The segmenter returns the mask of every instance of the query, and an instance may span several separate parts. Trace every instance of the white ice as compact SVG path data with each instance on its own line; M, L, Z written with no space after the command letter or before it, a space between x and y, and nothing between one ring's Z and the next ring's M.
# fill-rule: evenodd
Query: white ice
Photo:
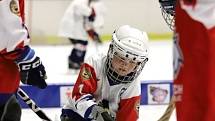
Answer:
M168 105L143 105L145 106L141 106L140 109L139 116L140 114L139 121L157 121L163 114L167 106ZM53 121L60 121L60 120L59 116L60 118L61 109L59 108L43 108L42 110L44 111L49 118ZM41 121L41 120L32 110L28 109L23 109L22 112L22 117L21 121ZM174 111L171 116L169 121L176 121L175 115L175 111Z

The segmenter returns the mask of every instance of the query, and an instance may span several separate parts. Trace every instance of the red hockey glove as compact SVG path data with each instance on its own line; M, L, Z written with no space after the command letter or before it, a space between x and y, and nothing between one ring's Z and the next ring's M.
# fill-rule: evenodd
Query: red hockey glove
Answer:
M87 31L88 34L91 39L99 43L103 43L102 42L100 38L99 34L92 29L91 29Z

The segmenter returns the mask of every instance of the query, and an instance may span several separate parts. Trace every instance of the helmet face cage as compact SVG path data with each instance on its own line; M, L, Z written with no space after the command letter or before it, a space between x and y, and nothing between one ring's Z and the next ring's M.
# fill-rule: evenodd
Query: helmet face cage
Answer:
M141 72L145 64L148 60L149 59L145 56L138 59L138 56L140 55L132 55L132 52L130 53L122 48L113 41L112 42L109 48L105 67L106 73L109 79L110 79L116 83L118 84L121 83L130 83L135 79L136 79ZM120 76L114 69L111 62L112 62L113 57L118 55L126 59L132 60L137 63L137 64L134 70L130 73L125 76Z
M167 24L171 30L174 30L175 26L175 8L176 0L159 0L159 2L161 6L161 12L164 19Z

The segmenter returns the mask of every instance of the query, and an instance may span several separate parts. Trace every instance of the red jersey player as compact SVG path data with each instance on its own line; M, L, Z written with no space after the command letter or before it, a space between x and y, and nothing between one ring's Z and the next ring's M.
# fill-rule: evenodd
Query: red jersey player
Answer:
M180 71L174 82L174 90L176 102L177 121L215 121L215 114L214 116L215 108L215 80L214 76L215 70L215 55L214 51L215 45L215 0L178 0L176 7L176 16L175 24L176 28L175 39L175 73L180 67Z
M0 117L1 121L20 121L21 110L19 105L14 94L15 94L17 89L18 89L20 80L24 83L36 86L40 88L44 88L47 86L45 81L46 75L45 69L41 62L39 57L35 55L34 50L28 45L29 39L28 32L24 23L24 0L1 0L0 3L0 61Z
M215 88L215 80L213 76L215 71L215 56L214 52L215 42L214 44L215 38L215 0L178 0L176 5L176 9L174 13L175 21L174 46L174 84L174 98L176 102L176 107L177 121L215 121L215 114L214 116L215 108L215 98L214 94ZM171 5L169 4L176 0L159 0L165 4L162 5ZM166 6L167 9L172 7Z

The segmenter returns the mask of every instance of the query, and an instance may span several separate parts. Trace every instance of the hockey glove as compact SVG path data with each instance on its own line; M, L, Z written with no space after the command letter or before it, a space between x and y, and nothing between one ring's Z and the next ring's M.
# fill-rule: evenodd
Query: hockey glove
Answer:
M92 115L94 120L103 121L116 121L114 119L110 114L108 110L109 109L106 109L101 106L97 105L95 105L92 109Z
M94 8L92 8L92 10L91 14L88 18L89 21L92 22L95 20L96 13L95 12Z
M88 34L91 39L99 43L103 43L102 42L100 38L99 34L92 29L91 29L87 31Z
M29 47L30 46L25 46L25 47L20 57L15 61L19 68L20 74L20 78L22 82L22 83L31 85L36 86L39 88L43 89L47 87L45 80L47 78L45 69L39 57L36 56L34 50Z

